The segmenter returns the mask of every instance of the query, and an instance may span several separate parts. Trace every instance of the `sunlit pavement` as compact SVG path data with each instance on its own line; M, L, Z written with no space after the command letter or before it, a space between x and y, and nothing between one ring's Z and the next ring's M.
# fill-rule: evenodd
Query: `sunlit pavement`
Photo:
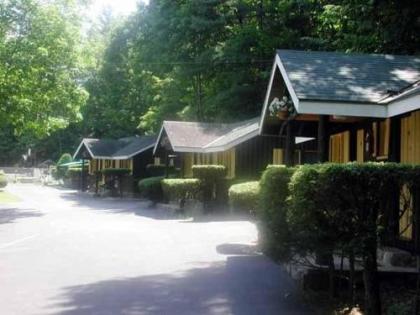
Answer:
M165 218L160 211L148 209L146 203L134 200L100 199L70 191L29 185L11 185L7 190L23 199L20 204L0 205L0 314L227 314L309 314L298 298L292 282L280 267L255 251L257 232L254 224L246 221L204 222Z

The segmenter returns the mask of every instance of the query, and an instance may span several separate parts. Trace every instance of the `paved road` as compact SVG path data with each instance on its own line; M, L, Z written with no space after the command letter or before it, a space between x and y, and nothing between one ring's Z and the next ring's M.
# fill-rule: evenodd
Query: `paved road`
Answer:
M146 204L139 201L97 199L70 191L26 185L9 186L9 191L23 198L23 202L15 205L0 206L0 315L49 314L82 315L93 314L236 314L306 314L295 293L293 284L282 269L254 250L257 234L254 224L244 221L218 222L192 222L188 220L168 219L161 215L161 211L147 209Z

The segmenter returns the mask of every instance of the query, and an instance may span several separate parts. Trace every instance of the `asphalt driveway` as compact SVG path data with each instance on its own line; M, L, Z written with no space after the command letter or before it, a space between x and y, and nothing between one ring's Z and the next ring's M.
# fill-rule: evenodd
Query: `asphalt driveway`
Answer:
M257 232L254 224L246 221L198 222L167 217L164 211L148 209L145 202L131 200L98 199L71 191L28 185L11 185L7 190L23 199L19 204L0 205L0 315L49 314L236 314L309 314L300 301L293 285L284 270L256 251Z

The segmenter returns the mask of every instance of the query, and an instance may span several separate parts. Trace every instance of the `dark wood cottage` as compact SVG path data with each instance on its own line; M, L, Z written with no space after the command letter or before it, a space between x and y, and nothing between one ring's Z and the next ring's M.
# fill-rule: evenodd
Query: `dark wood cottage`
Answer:
M388 161L404 163L420 163L420 57L410 56L376 55L279 50L275 57L260 123L260 135L277 135L285 138L284 153L285 164L294 165L295 137L310 137L316 139L318 162L345 162ZM403 209L399 212L400 232L399 237L410 241L413 237L412 219L413 206Z
M224 124L175 121L164 121L154 151L155 155L160 159L162 164L169 162L180 168L183 177L192 177L192 166L196 164L221 164L226 166L228 178L240 177L255 178L259 177L268 164L283 164L283 140L275 135L259 136L260 124L260 117L238 123ZM316 156L315 143L312 138L297 138L295 143L305 154L296 154L295 158L299 161L304 158L310 162L311 156Z
M130 169L130 178L137 179L147 177L146 172L146 165L154 163L153 156L153 151L156 141L157 136L137 136L118 139L94 139L88 138L82 140L74 155L74 159L89 160L89 167L88 174L92 176L105 169ZM101 182L104 182L106 176L101 176Z

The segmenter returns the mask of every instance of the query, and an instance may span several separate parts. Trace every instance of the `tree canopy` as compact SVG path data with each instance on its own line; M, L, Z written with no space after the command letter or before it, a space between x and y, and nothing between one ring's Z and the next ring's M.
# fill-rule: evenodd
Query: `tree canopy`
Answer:
M420 7L409 0L396 1L386 0L227 0L151 0L149 5L139 5L135 13L124 19L116 19L105 13L100 22L92 24L87 30L83 25L82 2L60 0L5 0L0 5L0 119L3 127L0 133L0 162L10 162L9 152L18 152L32 145L42 157L57 157L64 151L72 151L82 136L114 138L158 131L163 119L185 119L205 121L232 121L254 117L260 113L275 50L280 48L374 53L417 54L420 46Z

